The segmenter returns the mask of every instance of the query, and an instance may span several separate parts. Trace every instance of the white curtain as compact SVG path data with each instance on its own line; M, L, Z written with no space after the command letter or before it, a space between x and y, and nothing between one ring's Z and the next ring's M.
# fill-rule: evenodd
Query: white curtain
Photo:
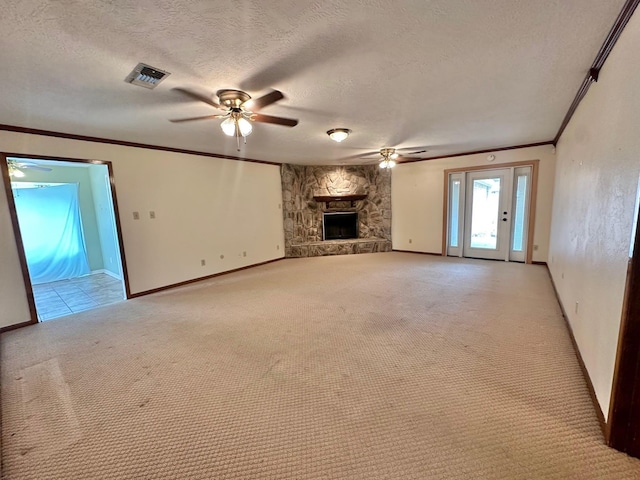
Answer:
M34 188L13 188L14 196L21 234L32 284L39 284L72 278L90 273L81 219L78 195L78 184L63 184Z

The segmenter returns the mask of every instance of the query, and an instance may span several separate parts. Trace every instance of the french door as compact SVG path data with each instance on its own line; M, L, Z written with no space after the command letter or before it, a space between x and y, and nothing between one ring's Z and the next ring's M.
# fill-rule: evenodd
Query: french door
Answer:
M524 262L526 258L530 196L532 170L530 166L449 173L449 194L447 236L447 255L510 261Z

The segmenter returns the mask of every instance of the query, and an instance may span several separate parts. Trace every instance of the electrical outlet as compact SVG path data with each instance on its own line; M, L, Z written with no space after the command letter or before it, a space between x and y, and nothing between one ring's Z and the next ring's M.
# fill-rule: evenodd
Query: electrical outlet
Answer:
M533 250L536 251L538 250L539 246L537 245L533 245Z
M203 259L201 261L201 266L205 266L206 265L206 261L207 260Z
M220 259L224 259L224 255L222 253L220 256Z
M140 216L139 217L139 212L135 211L133 213L133 219L135 220L139 220Z
M412 244L412 239L409 239L409 244Z
M155 219L156 217L155 213L154 211L150 211L149 214L150 219Z
M277 245L276 248L278 251L280 249L280 245Z
M247 256L247 252L245 251L244 250L242 256L245 257Z

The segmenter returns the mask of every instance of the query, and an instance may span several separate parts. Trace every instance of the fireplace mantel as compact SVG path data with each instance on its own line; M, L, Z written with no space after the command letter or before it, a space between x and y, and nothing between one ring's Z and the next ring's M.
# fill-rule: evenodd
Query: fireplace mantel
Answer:
M330 202L349 201L353 207L353 202L367 198L368 194L350 194L346 195L322 196L315 196L313 197L316 202L325 202L328 209Z

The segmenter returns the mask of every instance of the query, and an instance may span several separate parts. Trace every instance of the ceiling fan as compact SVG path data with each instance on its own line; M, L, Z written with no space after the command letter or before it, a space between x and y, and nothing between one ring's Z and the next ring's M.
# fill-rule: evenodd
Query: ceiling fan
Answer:
M175 90L191 98L205 103L226 113L220 114L169 120L175 123L211 119L224 119L220 125L225 135L245 138L252 133L252 122L268 123L290 127L298 125L298 120L255 113L265 107L286 98L280 91L274 90L267 94L256 99L252 99L250 95L240 90L230 89L222 89L217 91L215 95L218 99L218 103L214 101L213 96L209 97L187 89L175 88Z
M373 155L382 157L379 161L380 168L387 169L393 168L397 163L399 161L417 160L420 158L414 155L419 155L427 152L428 150L424 147L409 147L407 148L402 148L398 149L394 148L382 148L377 152L373 152L360 157L361 158L367 158ZM398 152L403 152L402 154Z
M25 173L21 170L26 169L30 169L40 171L52 171L52 168L44 167L37 164L33 162L25 161L18 161L14 159L7 159L7 162L9 174L10 177L21 178L25 176Z

